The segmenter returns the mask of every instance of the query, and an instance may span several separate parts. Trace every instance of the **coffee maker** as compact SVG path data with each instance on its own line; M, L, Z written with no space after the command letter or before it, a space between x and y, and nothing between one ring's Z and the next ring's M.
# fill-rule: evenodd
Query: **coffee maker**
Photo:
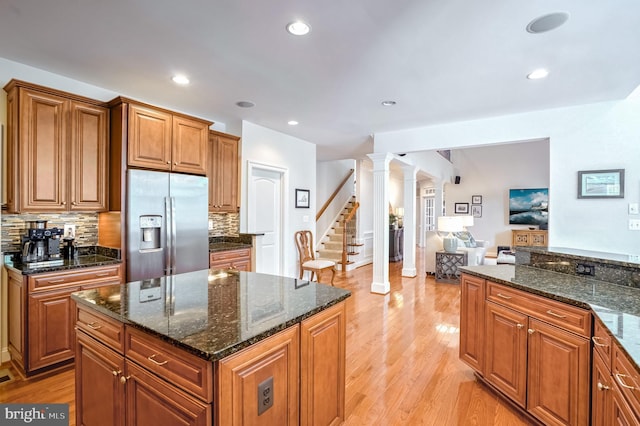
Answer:
M22 247L21 259L23 263L40 263L44 265L49 265L53 263L62 263L60 252L60 237L64 234L64 230L56 227L50 228L46 228L47 220L27 221L27 228L21 239L21 249Z

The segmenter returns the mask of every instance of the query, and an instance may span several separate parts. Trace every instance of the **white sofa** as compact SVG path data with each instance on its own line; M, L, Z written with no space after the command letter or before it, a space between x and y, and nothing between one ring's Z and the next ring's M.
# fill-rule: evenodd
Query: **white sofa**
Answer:
M443 241L437 231L427 231L426 236L425 259L425 269L427 273L435 274L435 252L443 250ZM467 251L467 265L470 266L483 265L488 245L488 242L481 240L475 240L476 247L466 247L463 241L458 239L458 251Z

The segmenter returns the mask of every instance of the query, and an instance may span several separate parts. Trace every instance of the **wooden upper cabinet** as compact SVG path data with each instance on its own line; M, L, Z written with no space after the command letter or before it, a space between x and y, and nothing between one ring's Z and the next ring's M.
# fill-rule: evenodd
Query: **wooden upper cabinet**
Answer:
M129 166L164 171L178 172L202 175L206 175L207 148L208 134L210 122L180 115L158 108L127 101L129 105L127 143L127 162Z
M7 204L9 212L61 212L73 210L84 211L107 211L108 111L100 102L19 81L13 79L5 88L8 94L7 193Z
M209 180L209 210L215 212L237 212L239 209L239 137L214 131L209 131L209 143L207 173Z
M133 104L129 105L128 148L128 165L133 166L169 171L171 170L171 149L172 115L169 113Z
M96 107L76 102L71 102L71 142L70 147L71 165L71 203L70 210L85 211L89 210L102 211L107 210L108 144L108 130L109 114L106 108Z

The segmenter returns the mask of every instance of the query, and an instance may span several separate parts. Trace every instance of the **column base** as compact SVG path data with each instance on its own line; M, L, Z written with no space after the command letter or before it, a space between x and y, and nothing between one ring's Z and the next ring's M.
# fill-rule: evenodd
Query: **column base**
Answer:
M384 283L371 282L371 291L372 293L381 294L386 294L390 292L390 284L388 281Z
M417 275L417 269L415 268L403 268L401 274L404 277L410 277L410 278L418 276Z

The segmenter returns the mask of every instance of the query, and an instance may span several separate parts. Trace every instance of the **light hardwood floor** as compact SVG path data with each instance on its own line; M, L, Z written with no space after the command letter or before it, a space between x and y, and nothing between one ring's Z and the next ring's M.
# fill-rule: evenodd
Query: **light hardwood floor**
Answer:
M455 284L441 284L421 273L415 278L400 277L402 262L390 263L391 292L386 295L371 294L372 265L336 275L335 285L353 291L347 303L346 425L528 425L527 421L495 394L475 380L472 370L458 360L459 322L459 286ZM71 426L75 417L73 369L52 376L25 381L17 379L7 384L0 384L0 402L70 403ZM422 271L422 251L417 251L418 271Z

